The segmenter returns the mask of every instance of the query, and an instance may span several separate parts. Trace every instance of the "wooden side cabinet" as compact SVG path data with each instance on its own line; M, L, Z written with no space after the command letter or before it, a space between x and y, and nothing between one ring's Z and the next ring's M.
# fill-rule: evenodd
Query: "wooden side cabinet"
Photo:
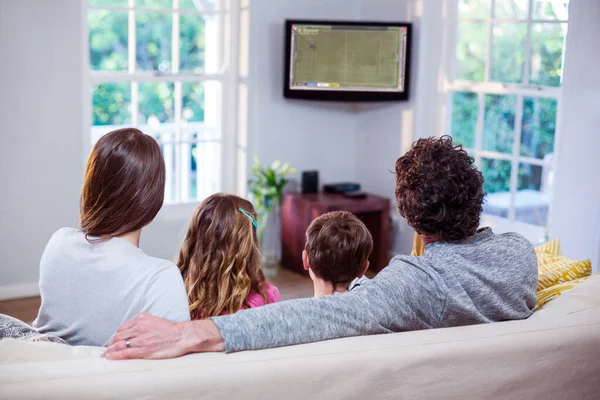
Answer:
M292 193L285 196L282 211L282 267L304 274L301 254L305 246L305 233L312 220L325 213L332 211L347 211L354 214L365 223L372 235L374 243L374 247L370 259L371 270L378 272L388 264L389 260L388 252L390 223L389 215L390 209L390 199L368 193L364 199L352 199L339 194L320 193L316 194L308 194Z

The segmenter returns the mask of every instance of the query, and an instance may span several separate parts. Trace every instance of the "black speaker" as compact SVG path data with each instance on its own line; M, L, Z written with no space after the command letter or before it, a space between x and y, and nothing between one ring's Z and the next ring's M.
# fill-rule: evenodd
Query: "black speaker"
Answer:
M304 171L302 174L301 184L302 188L302 194L314 193L318 193L319 183L318 171Z

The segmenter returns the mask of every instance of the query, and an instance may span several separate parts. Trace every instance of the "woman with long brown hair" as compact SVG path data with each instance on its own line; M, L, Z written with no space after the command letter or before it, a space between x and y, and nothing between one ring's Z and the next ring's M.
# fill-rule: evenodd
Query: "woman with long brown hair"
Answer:
M101 138L94 146L88 160L80 202L80 228L61 228L52 236L42 256L40 264L40 289L42 304L34 325L39 331L56 335L75 345L106 345L120 324L142 311L176 321L185 321L190 319L183 281L176 266L170 261L149 257L139 247L141 230L153 220L163 205L165 181L165 165L158 142L136 129L128 128L110 132Z
M233 314L241 309L257 307L265 304L277 302L280 298L278 289L266 280L261 268L261 259L256 232L257 222L256 212L250 202L237 196L219 193L209 197L198 207L193 216L178 258L177 263L183 277L188 297L191 319L201 319L224 314Z

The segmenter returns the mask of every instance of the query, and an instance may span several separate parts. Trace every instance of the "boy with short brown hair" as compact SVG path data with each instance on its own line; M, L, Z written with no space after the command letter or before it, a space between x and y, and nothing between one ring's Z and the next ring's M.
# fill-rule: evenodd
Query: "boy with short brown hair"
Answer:
M370 266L368 260L373 248L373 242L371 234L363 223L350 212L340 211L335 211L323 215L313 220L306 233L306 245L302 255L304 267L308 271L314 283L315 297L334 294L350 290L359 285L355 280L362 277Z

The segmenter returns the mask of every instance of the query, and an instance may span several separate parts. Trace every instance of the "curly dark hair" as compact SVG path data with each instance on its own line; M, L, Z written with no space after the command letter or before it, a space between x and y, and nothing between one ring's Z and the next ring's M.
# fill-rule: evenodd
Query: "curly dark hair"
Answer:
M459 145L453 145L451 136L443 136L439 138L424 138L417 140L406 154L398 159L395 166L396 178L396 186L395 193L399 212L419 234L435 237L438 241L449 242L461 241L475 234L477 230L483 208L483 199L485 194L483 190L483 176L474 164L474 159Z

